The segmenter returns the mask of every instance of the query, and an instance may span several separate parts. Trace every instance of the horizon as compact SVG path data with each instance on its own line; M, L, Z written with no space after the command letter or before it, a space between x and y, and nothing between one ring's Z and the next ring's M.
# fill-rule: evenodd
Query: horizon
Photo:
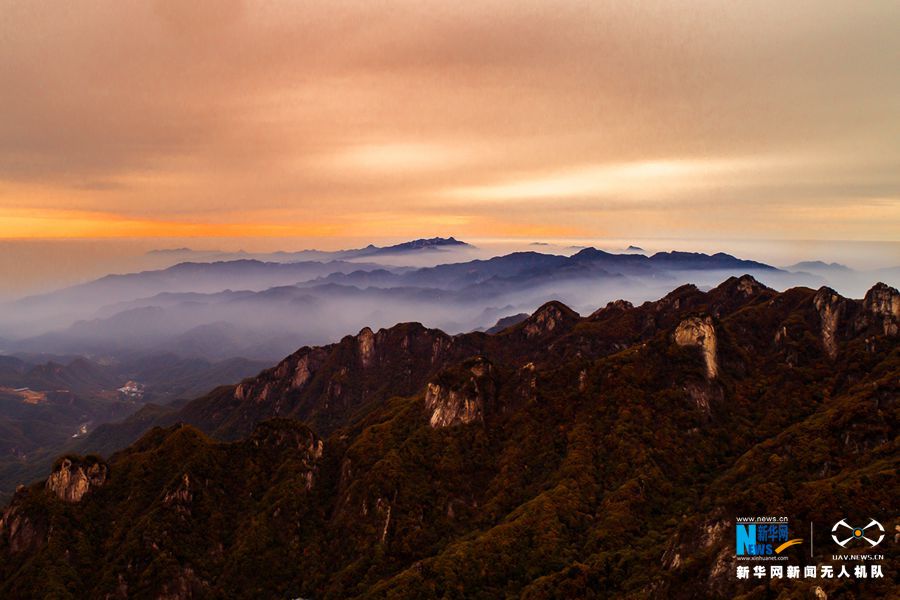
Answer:
M176 264L163 255L154 260L150 253L155 250L187 249L195 253L209 252L263 254L278 252L331 251L362 248L370 244L381 247L423 238L407 238L387 236L373 240L366 238L340 238L295 240L291 238L219 238L65 239L0 240L0 278L7 283L0 295L0 303L91 281L105 275L162 269ZM629 244L641 247L648 256L656 252L679 251L712 254L723 252L742 259L753 260L781 268L808 261L840 264L850 268L865 271L900 267L900 241L816 240L733 240L657 238L586 239L574 238L517 239L513 238L465 238L451 233L440 237L454 237L475 247L469 255L444 254L448 263L502 255L517 251L530 251L542 253L571 254L581 247L593 247L610 252L625 252ZM426 260L410 266L433 266L441 261ZM387 261L403 267L404 261ZM897 281L886 281L893 286Z

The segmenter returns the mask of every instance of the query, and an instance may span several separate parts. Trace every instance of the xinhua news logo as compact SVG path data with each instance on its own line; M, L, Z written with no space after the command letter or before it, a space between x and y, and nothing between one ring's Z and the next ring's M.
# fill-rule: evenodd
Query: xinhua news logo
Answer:
M786 521L778 522L738 523L736 527L736 552L738 556L744 556L759 557L776 555L781 553L786 549L802 542L801 538L789 539L789 527Z

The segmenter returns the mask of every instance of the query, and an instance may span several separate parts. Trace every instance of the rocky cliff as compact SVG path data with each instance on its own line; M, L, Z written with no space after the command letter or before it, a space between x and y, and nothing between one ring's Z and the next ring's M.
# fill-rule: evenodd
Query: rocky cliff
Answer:
M65 457L57 462L45 485L48 490L62 500L68 502L79 502L90 491L105 485L108 475L108 465L96 458L81 459L80 457Z
M429 422L431 426L436 428L483 421L486 408L490 408L495 393L494 370L492 364L481 356L462 364L461 373L441 373L439 379L426 385L425 398L425 407L430 413Z
M718 373L717 350L717 343L715 330L712 319L707 317L691 317L681 322L676 329L674 335L675 342L680 346L696 347L700 349L705 364L707 379L714 379Z

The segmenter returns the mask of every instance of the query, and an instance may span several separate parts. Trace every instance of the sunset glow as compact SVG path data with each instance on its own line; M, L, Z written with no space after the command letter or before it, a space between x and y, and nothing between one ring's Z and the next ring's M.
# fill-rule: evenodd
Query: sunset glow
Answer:
M0 28L5 43L0 65L0 238L119 237L268 237L329 238L372 234L381 226L396 235L507 235L640 236L646 222L667 223L665 235L714 238L745 233L748 217L780 238L900 240L900 78L896 69L898 4L873 2L851 8L841 2L755 3L751 6L699 1L684 3L509 2L498 0L471 6L395 1L390 8L357 1L318 4L283 2L85 2L69 8L7 0ZM855 224L861 214L870 221L868 229Z

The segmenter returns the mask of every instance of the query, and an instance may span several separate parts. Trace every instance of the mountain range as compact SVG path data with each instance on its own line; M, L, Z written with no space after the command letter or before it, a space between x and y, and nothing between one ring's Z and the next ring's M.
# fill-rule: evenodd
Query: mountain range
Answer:
M737 581L733 527L739 515L787 515L800 536L810 520L824 525L815 532L816 558L803 545L787 550L792 564L831 563L830 524L851 514L878 517L891 532L897 523L897 401L900 384L900 292L885 284L874 285L861 300L847 299L828 287L776 290L745 274L706 290L683 284L659 299L636 305L620 299L584 316L555 300L493 334L474 332L452 335L411 321L380 329L365 328L326 346L305 346L259 374L172 407L148 406L122 423L101 426L55 463L46 480L19 488L0 518L0 592L4 597L325 598L691 598L896 597L900 589L894 576L862 582L844 579ZM453 267L442 281L467 280L467 270ZM897 573L897 556L885 551L885 573Z
M463 251L476 249L470 244L451 237L422 238L388 246L378 246L371 244L361 248L327 251L311 249L292 252L282 251L263 253L251 253L243 251L231 252L216 250L194 250L190 248L159 249L148 252L150 256L163 257L183 262L202 262L246 260L250 259L265 262L279 262L284 263L308 261L331 261L350 260L369 257L407 256L421 252L436 253L452 251Z
M246 260L205 263L182 263L162 270L111 276L61 291L25 299L11 305L7 314L14 315L7 334L30 332L6 343L6 352L47 352L133 359L145 354L170 353L216 361L238 356L273 361L301 344L324 344L365 325L380 327L411 318L454 333L491 327L499 318L531 311L549 298L558 298L579 310L621 297L634 301L644 301L688 280L707 287L727 276L749 272L767 284L782 288L797 284L820 285L825 280L809 273L794 273L724 254L661 252L649 256L631 253L615 254L587 247L570 256L523 251L495 257L416 268L344 260L281 263ZM372 250L362 256L373 257L384 251L414 253L467 245L454 239L437 238Z

